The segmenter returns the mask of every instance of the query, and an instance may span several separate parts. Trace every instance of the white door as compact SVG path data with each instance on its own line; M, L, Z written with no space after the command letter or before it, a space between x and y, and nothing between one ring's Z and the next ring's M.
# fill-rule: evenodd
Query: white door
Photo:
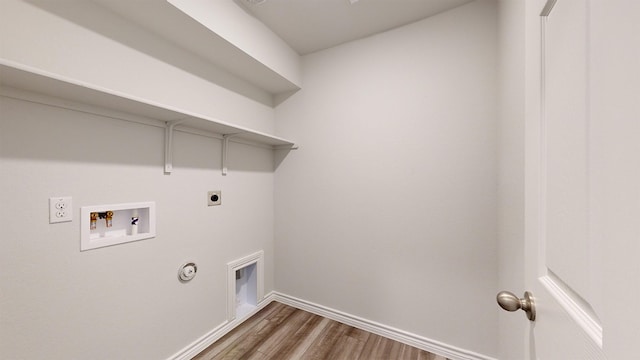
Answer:
M526 285L535 298L536 320L530 323L526 353L530 359L640 359L640 319L635 308L640 298L640 177L640 5L633 0L536 0L527 2L527 99L525 181Z

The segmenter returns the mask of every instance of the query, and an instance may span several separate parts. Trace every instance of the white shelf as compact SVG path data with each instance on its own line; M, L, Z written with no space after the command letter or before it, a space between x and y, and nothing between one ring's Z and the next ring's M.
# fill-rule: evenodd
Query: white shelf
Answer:
M278 37L265 30L254 39L261 45L248 48L234 36L218 31L226 27L226 24L212 29L207 24L196 19L197 12L191 13L181 5L182 1L131 1L93 0L99 7L73 5L73 11L68 11L70 17L80 13L83 20L89 22L95 18L96 22L105 21L105 9L135 26L143 29L176 46L176 51L185 51L265 91L273 96L294 92L300 89L300 74L295 75L275 66L270 56L266 58L259 55L264 44L259 40ZM288 55L280 49L270 47L270 54L277 52L277 58L286 58L292 67L298 68L300 62L299 57L292 49ZM235 25L248 29L255 20L252 15L236 18L231 11L228 15L233 16ZM115 36L127 36L129 42L141 36L121 28ZM201 11L214 10L221 5L205 5L206 1L200 1L196 7L205 6ZM245 14L242 3L236 0L240 13ZM63 12L60 5L54 4L55 10ZM223 3L226 1L214 0L209 3ZM198 1L186 1L194 4Z
M170 137L175 125L179 123L180 128L193 129L222 135L226 138L263 145L276 149L293 149L297 148L294 142L254 130L234 125L192 112L164 105L145 99L135 97L109 89L67 78L62 76L8 61L0 59L0 86L7 87L70 101L161 121L167 123L167 136ZM171 141L167 141L165 152L168 156L165 171L171 172ZM223 141L225 148L227 142Z

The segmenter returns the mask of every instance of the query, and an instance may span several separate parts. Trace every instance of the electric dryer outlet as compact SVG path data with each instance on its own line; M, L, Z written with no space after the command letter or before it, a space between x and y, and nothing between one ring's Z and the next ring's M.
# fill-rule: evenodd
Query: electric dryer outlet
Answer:
M209 191L207 196L208 202L208 206L214 206L221 205L221 190L216 190L218 191Z

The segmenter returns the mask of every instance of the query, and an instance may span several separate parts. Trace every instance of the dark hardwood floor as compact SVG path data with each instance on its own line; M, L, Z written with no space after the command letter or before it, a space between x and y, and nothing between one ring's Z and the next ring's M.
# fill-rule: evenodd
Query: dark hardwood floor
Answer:
M193 358L193 360L246 359L254 359L258 360L273 359L284 360L288 359L341 360L446 360L445 358L353 327L276 302L273 302Z

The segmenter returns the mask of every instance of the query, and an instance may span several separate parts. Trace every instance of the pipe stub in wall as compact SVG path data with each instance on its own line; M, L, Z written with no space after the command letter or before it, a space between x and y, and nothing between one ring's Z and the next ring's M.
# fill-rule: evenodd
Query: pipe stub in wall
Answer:
M190 262L184 264L180 267L178 272L178 276L181 282L187 282L191 280L195 277L197 270L197 266L194 262Z

